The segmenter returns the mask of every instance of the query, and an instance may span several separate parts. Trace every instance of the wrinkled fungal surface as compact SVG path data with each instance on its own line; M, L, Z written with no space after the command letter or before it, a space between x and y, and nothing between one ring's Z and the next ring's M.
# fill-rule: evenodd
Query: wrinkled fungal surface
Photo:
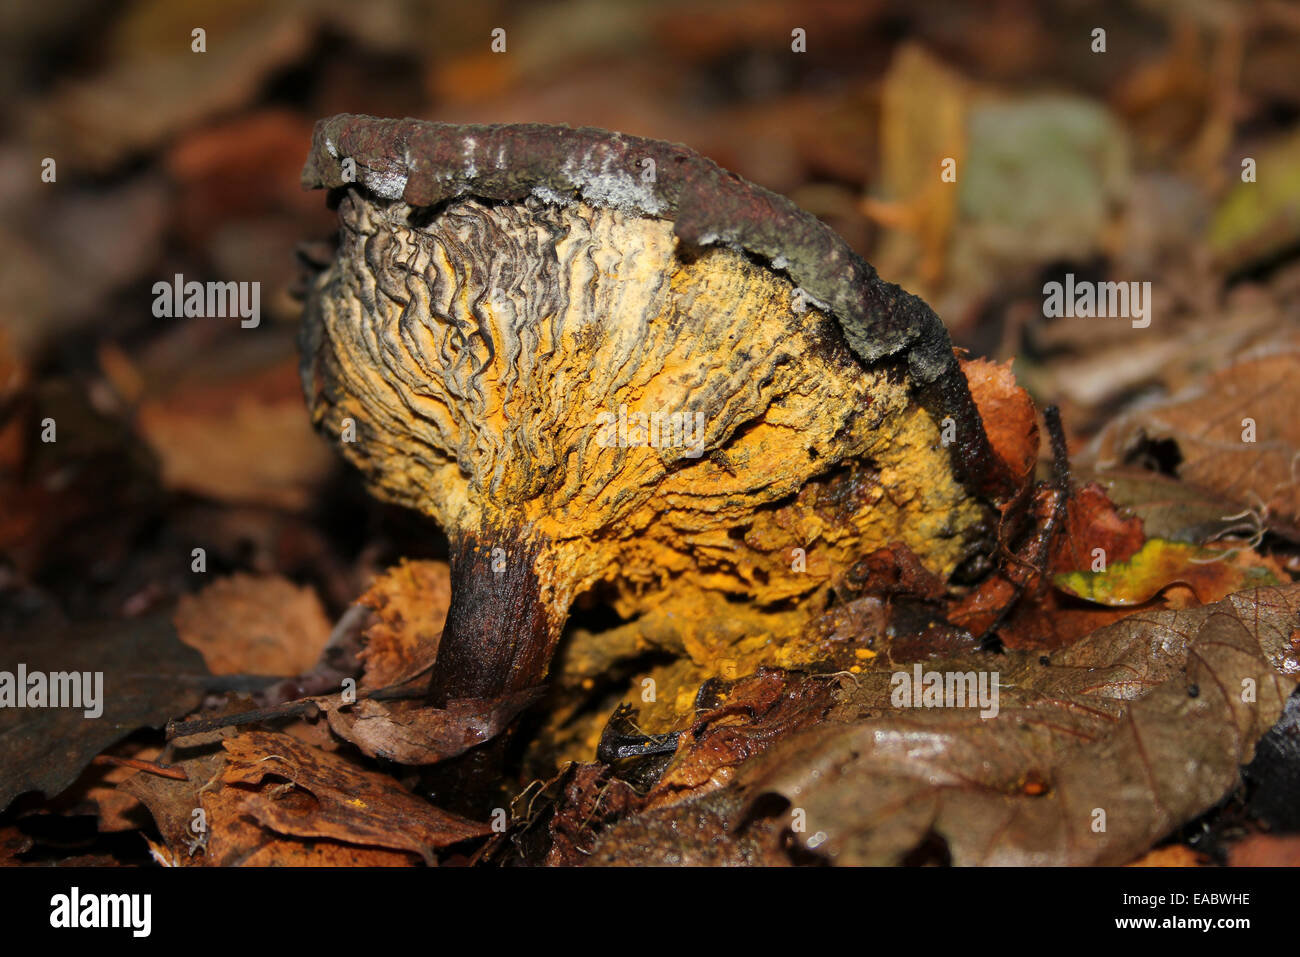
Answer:
M452 538L453 596L431 689L434 700L499 694L541 681L575 596L600 585L626 617L671 607L704 619L727 616L728 597L775 610L772 622L752 629L745 652L754 662L791 657L783 643L799 631L791 603L813 615L855 559L898 541L945 577L966 556L1000 476L940 323L921 302L884 283L820 222L680 147L590 130L544 127L468 127L338 116L319 124L303 182L335 189L341 225L338 254L313 283L303 326L303 378L313 416L381 497L432 515ZM939 435L942 417L952 416L962 442L945 449Z

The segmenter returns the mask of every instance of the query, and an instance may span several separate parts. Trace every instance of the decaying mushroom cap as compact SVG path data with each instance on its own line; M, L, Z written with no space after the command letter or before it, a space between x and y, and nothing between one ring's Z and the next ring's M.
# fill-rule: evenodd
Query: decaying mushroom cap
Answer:
M338 253L310 290L303 335L303 379L312 412L380 496L432 515L452 538L453 599L433 678L433 699L495 695L541 681L574 596L604 581L626 616L683 595L746 598L760 606L823 594L858 556L902 541L934 571L945 576L962 560L984 511L978 499L1001 492L1005 477L991 453L942 324L922 301L885 282L822 222L681 146L596 130L535 125L465 126L344 115L318 122L303 185L336 189L342 228ZM939 423L952 417L957 442L944 448Z

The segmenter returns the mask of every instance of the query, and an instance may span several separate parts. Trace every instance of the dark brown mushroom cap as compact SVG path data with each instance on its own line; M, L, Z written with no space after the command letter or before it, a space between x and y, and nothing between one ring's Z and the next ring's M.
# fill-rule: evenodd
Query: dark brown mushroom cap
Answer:
M671 221L678 241L698 247L725 244L766 260L771 267L785 273L811 300L835 317L850 348L867 364L904 354L912 378L932 412L954 418L957 438L951 449L955 469L985 495L1005 495L1011 483L991 450L942 322L923 300L884 280L827 225L782 196L755 185L684 146L600 129L537 124L467 125L343 114L318 121L301 179L305 188L339 188L358 184L380 198L428 208L467 195L495 200L518 200L533 195L556 201L578 199L596 207L616 207ZM355 182L343 179L343 161L348 157L356 163ZM641 176L647 159L654 161L654 179Z

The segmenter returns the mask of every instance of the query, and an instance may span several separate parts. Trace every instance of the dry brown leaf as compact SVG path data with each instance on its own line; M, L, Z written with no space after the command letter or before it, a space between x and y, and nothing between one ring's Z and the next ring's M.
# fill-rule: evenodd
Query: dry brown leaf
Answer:
M200 652L212 674L297 675L312 669L329 639L331 625L313 589L301 587L278 575L256 576L240 573L215 581L197 593L180 597L173 620L181 640Z
M409 765L420 765L436 763L458 755L495 737L523 710L541 697L543 688L530 688L494 699L465 699L449 701L446 709L437 709L416 701L386 701L362 699L351 705L341 706L337 696L315 699L327 716L330 729L371 756Z
M407 561L380 574L357 602L372 609L379 620L365 631L366 645L360 656L364 667L361 687L367 691L400 684L429 667L436 656L438 644L450 603L451 588L449 565L444 561Z
M229 374L215 367L209 377L188 369L183 385L147 397L140 406L136 427L160 460L163 482L168 488L190 492L228 503L250 503L297 510L309 506L315 487L333 466L333 452L312 431L304 411L296 359L288 357L264 369Z
M417 853L432 865L434 849L490 833L489 827L440 810L401 787L390 777L357 767L339 757L307 746L286 735L253 731L222 742L228 756L222 783L263 785L251 793L245 809L259 824L287 836L326 839ZM287 779L294 787L290 789L266 784L267 777Z
M204 794L203 801L210 832L203 854L194 858L192 862L210 866L406 866L419 862L420 858L412 853L324 839L310 840L282 836L259 825L250 805L257 797L238 788L224 787Z
M1179 455L1177 474L1186 483L1214 494L1224 501L1224 515L1254 510L1267 527L1300 540L1300 421L1294 413L1300 402L1300 377L1296 374L1300 357L1300 345L1286 344L1255 352L1210 375L1203 383L1166 401L1137 408L1113 422L1099 437L1096 453L1099 468L1120 464L1139 455L1154 442L1173 442Z
M986 359L973 359L961 364L993 449L1017 480L1023 482L1034 468L1038 455L1039 439L1036 410L1028 392L1016 384L1011 361L1000 363Z

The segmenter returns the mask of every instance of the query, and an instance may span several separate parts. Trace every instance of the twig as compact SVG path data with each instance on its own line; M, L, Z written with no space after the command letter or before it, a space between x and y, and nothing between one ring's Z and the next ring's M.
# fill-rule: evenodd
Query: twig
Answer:
M179 780L187 780L187 775L182 769L139 759L114 756L114 755L101 754L92 759L92 764L104 764L121 766L164 777Z

